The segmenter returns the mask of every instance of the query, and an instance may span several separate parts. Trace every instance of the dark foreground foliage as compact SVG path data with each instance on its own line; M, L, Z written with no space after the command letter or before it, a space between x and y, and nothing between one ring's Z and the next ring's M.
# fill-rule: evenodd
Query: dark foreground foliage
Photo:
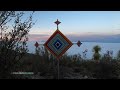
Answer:
M93 60L86 60L82 59L80 55L79 54L77 55L69 56L66 54L64 54L60 60L59 58L59 79L119 79L120 77L120 60L116 59L106 58L105 56L100 59L99 61ZM34 54L27 54L25 58L21 60L21 63L17 69L16 67L16 71L29 72L34 72L34 74L32 75L13 75L12 79L13 78L18 79L58 79L58 60L50 54L49 53L46 49L44 53L43 51L41 56L39 53L41 52Z
M1 79L11 78L11 74L10 73L14 71L14 70L17 66L18 64L19 66L20 61L25 54L27 53L28 49L27 47L28 35L29 30L32 28L33 24L32 19L32 15L33 13L25 20L22 19L24 15L24 12L20 11L0 11L0 79L3 78Z

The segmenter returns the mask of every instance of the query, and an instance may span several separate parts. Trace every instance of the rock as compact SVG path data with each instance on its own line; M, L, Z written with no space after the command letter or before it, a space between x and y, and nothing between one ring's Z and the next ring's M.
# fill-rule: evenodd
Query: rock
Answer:
M84 79L88 79L88 75L87 77L85 74Z

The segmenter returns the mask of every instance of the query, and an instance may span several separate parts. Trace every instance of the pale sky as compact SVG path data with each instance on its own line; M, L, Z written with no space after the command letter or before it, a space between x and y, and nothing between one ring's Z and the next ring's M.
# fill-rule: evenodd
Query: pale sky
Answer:
M47 37L53 34L52 33L56 30L56 24L54 23L57 19L62 23L59 25L59 29L63 34L68 35L77 35L75 36L84 35L93 35L91 34L102 35L119 34L120 34L120 11L35 11L35 12L33 16L33 21L36 22L32 29L30 30L29 34L38 34L37 36L41 35L41 39L43 35L45 38L49 38ZM26 15L28 15L30 12L31 11L26 11Z

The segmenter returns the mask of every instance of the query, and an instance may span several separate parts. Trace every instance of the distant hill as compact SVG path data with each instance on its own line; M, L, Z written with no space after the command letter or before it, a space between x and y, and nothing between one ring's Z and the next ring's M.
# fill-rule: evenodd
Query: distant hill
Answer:
M67 35L68 38L72 41L78 41L79 40L85 42L103 42L116 43L120 43L120 34L116 34L118 35L89 35L79 36L71 35Z

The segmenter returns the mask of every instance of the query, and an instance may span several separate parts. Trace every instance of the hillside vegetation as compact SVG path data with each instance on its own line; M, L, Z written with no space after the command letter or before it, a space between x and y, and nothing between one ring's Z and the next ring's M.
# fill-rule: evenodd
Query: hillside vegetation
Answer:
M112 53L109 51L103 56L101 56L98 51L102 49L97 45L98 46L93 47L94 54L93 55L93 59L86 60L82 58L80 54L68 56L66 53L59 59L59 78L62 79L119 79L120 77L120 50L118 53L117 57L115 58L112 57ZM58 60L45 49L45 51L42 47L42 49L38 48L40 49L36 49L36 53L34 54L26 54L26 55L21 61L16 69L16 71L29 72L34 72L34 74L32 75L27 74L23 75L13 75L12 79L13 78L18 79L58 79Z

